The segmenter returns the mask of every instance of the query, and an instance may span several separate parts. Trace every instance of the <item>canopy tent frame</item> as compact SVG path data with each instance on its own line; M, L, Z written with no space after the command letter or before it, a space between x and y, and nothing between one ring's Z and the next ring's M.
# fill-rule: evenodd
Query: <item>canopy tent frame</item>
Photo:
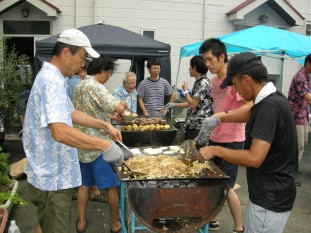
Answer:
M226 45L228 54L230 55L242 52L252 52L262 56L280 59L282 63L281 64L280 76L278 90L282 91L282 88L284 72L285 60L295 60L301 63L303 58L311 52L311 38L307 36L302 35L284 30L261 25L258 26L231 33L218 37ZM187 57L197 55L199 54L199 48L204 41L201 41L181 47L176 80L176 86L178 81L182 57ZM271 39L267 41L267 35L269 35Z
M79 27L78 29L85 33L89 39L92 46L99 54L109 56L114 59L123 59L130 60L131 62L130 70L136 73L137 79L137 84L144 79L145 61L151 58L157 58L161 63L162 68L160 76L164 78L171 84L171 64L170 55L171 45L166 44L120 27L100 23ZM43 61L49 61L51 57L53 48L59 35L55 35L42 40L36 41L36 52L33 67L34 74L36 74L41 68Z

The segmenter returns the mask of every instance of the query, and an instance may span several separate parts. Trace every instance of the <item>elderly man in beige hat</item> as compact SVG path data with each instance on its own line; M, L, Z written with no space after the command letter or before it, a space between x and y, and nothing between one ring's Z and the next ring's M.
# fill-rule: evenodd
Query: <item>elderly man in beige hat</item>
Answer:
M81 173L76 148L101 151L105 160L109 162L123 162L123 154L120 148L113 142L89 136L72 127L74 123L86 127L103 129L115 140L122 140L120 132L111 125L104 121L96 119L82 112L75 110L66 92L67 86L66 77L73 75L85 66L85 61L88 55L95 58L100 56L92 47L89 40L84 33L76 29L68 29L61 33L54 47L50 62L45 62L36 77L29 98L27 106L24 125L23 142L25 152L28 159L28 164L25 171L29 185L29 195L32 202L37 208L37 215L40 227L44 233L70 233L70 218L73 188L81 185Z

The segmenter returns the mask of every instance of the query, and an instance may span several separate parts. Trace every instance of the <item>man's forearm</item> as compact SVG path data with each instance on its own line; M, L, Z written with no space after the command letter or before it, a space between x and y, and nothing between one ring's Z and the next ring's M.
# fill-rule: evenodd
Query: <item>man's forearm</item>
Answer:
M109 123L102 120L97 119L82 112L77 110L76 110L71 114L73 123L89 128L92 128L103 129L107 131L109 129L110 125Z
M243 123L248 121L250 116L250 110L253 105L254 104L250 101L251 102L246 102L244 105L237 109L229 111L230 112L222 112L214 114L217 115L221 121L222 122L230 122Z
M49 124L49 128L54 139L54 140L72 147L83 149L92 150L101 152L107 150L110 146L111 143L109 141L94 137L91 137L74 128L62 123L51 123L53 124Z
M144 115L148 114L147 110L146 109L143 101L142 98L139 97L138 102L140 108L143 114Z

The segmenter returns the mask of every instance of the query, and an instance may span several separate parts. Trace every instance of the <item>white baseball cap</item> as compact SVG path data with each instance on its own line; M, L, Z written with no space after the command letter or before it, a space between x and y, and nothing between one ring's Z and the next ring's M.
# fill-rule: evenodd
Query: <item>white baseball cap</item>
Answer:
M91 44L89 40L85 34L79 30L77 29L66 29L68 30L64 30L58 37L58 42L62 42L62 43L76 46L81 47L83 47L91 57L96 58L97 58L100 56L91 46Z

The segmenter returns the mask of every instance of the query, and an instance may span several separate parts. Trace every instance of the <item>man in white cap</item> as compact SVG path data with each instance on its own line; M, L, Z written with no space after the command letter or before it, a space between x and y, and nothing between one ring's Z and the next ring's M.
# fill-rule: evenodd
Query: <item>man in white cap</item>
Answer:
M67 94L67 82L65 77L73 75L85 66L85 60L88 54L96 59L100 55L92 48L89 40L85 34L76 29L68 29L61 33L54 47L50 62L45 62L36 77L29 98L27 106L24 125L23 142L25 152L28 159L28 164L25 171L29 185L29 195L32 202L37 208L37 215L40 227L44 233L66 233L71 232L70 227L70 221L72 197L72 192L73 188L81 185L81 175L78 157L76 148L91 150L101 151L105 160L109 162L115 162L119 163L123 162L123 154L120 148L113 142L94 137L89 136L72 127L73 123L87 127L94 128L99 128L108 132L113 140L122 140L120 132L111 125L104 121L93 118L79 111L75 110Z

